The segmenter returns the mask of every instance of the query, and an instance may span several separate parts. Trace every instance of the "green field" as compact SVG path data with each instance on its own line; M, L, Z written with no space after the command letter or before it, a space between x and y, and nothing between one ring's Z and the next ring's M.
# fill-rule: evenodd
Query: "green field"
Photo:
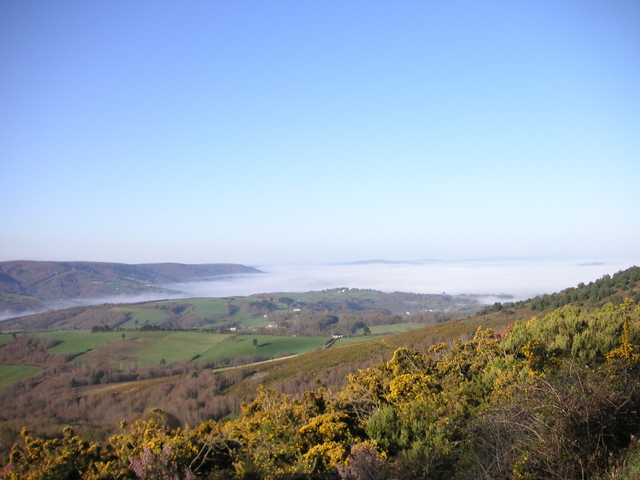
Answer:
M214 345L225 339L229 335L220 335L196 332L151 331L143 332L123 332L126 338L122 339L122 332L101 332L93 333L86 331L57 331L41 333L37 335L44 338L53 338L62 342L49 350L48 353L88 352L75 359L78 363L112 364L124 366L143 367L158 364L163 358L168 363L191 360L195 356L204 353Z
M216 323L218 317L227 314L227 307L228 300L223 298L205 298L201 299L186 299L162 301L150 303L116 307L112 310L130 313L131 319L120 327L131 329L137 328L145 324L158 325L167 319L171 313L170 308L179 305L189 305L189 314L202 317L211 323Z
M269 357L282 354L295 354L308 352L322 347L326 342L327 338L277 336L271 335L247 335L213 334L209 332L189 331L166 331L124 332L124 340L121 332L56 331L38 333L39 337L57 339L60 343L47 352L63 354L73 352L79 353L86 352L74 359L75 363L87 363L97 365L109 364L120 368L137 367L146 367L159 364L163 360L167 363L195 360L212 360L224 357L259 355ZM256 349L253 344L253 338L259 342Z
M83 331L62 331L42 332L35 335L42 338L53 338L61 342L54 347L48 350L48 353L67 353L74 352L78 353L87 351L108 343L121 340L122 332L107 332L91 333L85 330ZM147 333L170 333L168 332L144 332ZM132 334L128 332L125 332L126 337ZM141 332L133 332L137 335Z
M194 314L202 316L208 319L213 319L217 316L227 314L226 306L228 302L228 299L222 298L204 298L202 299L190 299L188 302L194 307L193 312Z
M241 320L243 325L248 328L267 328L269 324L277 323L277 321L269 316L267 317L261 316L253 318L245 318Z
M10 384L15 383L35 375L42 371L42 367L23 365L0 365L0 389Z
M232 336L209 350L197 360L200 361L212 360L222 357L258 355L263 356L271 356L284 353L295 354L304 353L321 348L327 341L327 338L305 337L297 337L262 335L239 335ZM255 338L258 343L257 349L252 345Z
M8 334L3 334L5 335L0 335L0 346L1 346L9 342L13 339L12 335Z
M193 331L194 332L167 332L171 334L156 338L154 342L144 347L135 350L134 354L143 366L157 365L163 359L168 363L187 361L204 354L226 340L231 335L221 334L201 333ZM144 333L165 333L163 332L141 332Z
M117 307L112 310L128 312L131 316L132 319L120 326L124 328L134 329L145 324L155 325L163 322L167 317L167 312L163 310L157 309L147 306L133 306L129 307Z

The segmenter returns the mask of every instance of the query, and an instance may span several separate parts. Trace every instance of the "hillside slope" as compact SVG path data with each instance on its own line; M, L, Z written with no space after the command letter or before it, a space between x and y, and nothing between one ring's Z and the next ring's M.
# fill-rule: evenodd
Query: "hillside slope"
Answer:
M430 324L468 315L483 307L479 298L469 296L433 295L396 292L388 293L370 290L348 289L344 288L302 293L279 293L223 298L202 298L156 301L127 304L105 304L89 306L79 306L24 316L3 321L2 325L5 330L19 330L70 329L101 327L132 329L146 327L173 328L204 328L219 331L251 331L272 330L278 326L281 334L315 336L338 334L352 336L366 326L387 325L401 323Z
M405 478L454 480L463 478L492 479L629 479L637 476L612 476L638 448L635 438L640 432L640 329L640 308L629 299L619 306L609 304L590 313L569 305L538 319L515 323L505 338L495 337L485 316L425 328L420 335L398 335L344 348L324 350L291 359L217 372L192 362L151 369L119 371L71 364L73 357L51 354L52 341L23 335L0 349L0 361L17 366L20 359L36 359L48 370L0 391L0 428L6 439L15 439L10 468L23 475L16 478L108 478L87 476L96 468L105 468L112 478L132 478L139 465L150 465L145 472L171 474L171 478L289 480L296 478L335 480ZM93 441L103 433L118 431L108 442L82 443L69 426L60 440L38 439L25 429L20 440L17 433L24 424L49 437L64 425L74 425L80 436Z
M216 276L246 273L261 273L258 269L237 264L208 264L190 265L174 263L145 264L135 265L112 263L86 262L14 261L0 262L0 311L20 312L44 307L42 301L96 298L125 294L165 291L161 286L176 283L202 280Z
M542 295L526 300L505 303L497 302L480 310L478 315L488 315L494 317L500 317L511 322L524 318L535 316L539 317L556 309L565 306L578 307L587 311L592 311L608 303L618 305L622 303L625 298L630 298L636 303L640 303L640 267L634 266L618 272L612 275L605 275L601 278L587 284L581 283L574 287L570 287L556 293Z

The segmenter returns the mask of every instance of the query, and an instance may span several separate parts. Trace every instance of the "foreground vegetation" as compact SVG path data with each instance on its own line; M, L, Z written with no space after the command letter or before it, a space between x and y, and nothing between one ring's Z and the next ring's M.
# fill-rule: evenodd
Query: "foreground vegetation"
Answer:
M491 329L479 328L470 339L432 345L427 352L399 347L389 360L373 362L350 375L345 386L335 389L322 386L293 396L260 386L254 400L243 405L239 417L219 421L209 420L179 426L169 412L153 409L146 418L121 425L121 431L106 442L82 440L69 426L57 439L38 438L25 429L4 463L2 478L105 478L160 478L183 479L208 478L265 479L317 478L364 479L408 478L425 479L545 479L620 478L633 474L636 455L634 436L640 434L640 309L629 299L619 306L608 304L590 313L568 305L543 317L515 322L504 336L498 339Z
M349 305L403 306L402 301L451 302L438 296L421 298L398 294L376 300L376 292L344 289L287 296L277 294L229 299L210 299L77 308L26 318L12 324L33 329L0 334L0 463L7 478L360 478L571 478L578 470L588 477L610 480L638 477L640 454L629 432L637 436L635 379L638 337L638 309L630 303L604 306L607 300L620 304L623 296L635 298L640 290L640 269L635 268L556 294L539 309L530 307L541 299L489 307L484 315L464 319L449 312L417 312L410 315L368 310L348 310ZM599 441L606 446L607 462L572 456L585 439L568 437L568 446L551 454L543 450L565 437L546 437L537 422L557 431L557 413L575 411L571 421L580 426L580 415L594 418L593 399L608 405L609 423ZM59 459L66 441L94 450L93 461L74 449L72 455L87 463ZM190 322L194 317L211 319L215 328L168 328L164 321ZM199 456L174 452L188 431L194 443L187 448L205 448ZM118 435L142 446L136 451L118 450ZM327 349L319 349L332 333L347 332ZM531 460L531 455L549 460L553 475ZM556 398L570 398L569 405L549 403L550 390ZM596 429L590 422L581 435L586 438ZM247 430L251 418L260 434ZM334 428L342 432L335 440L329 434ZM415 327L421 328L387 336L382 335ZM303 430L310 423L322 433ZM543 447L529 450L537 438ZM276 358L306 351L295 358ZM621 422L630 427L616 434ZM624 398L624 409L612 406ZM563 297L562 310L552 310ZM28 450L40 444L45 452ZM405 370L393 365L402 359ZM67 465L48 468L57 461ZM39 325L50 330L33 331Z

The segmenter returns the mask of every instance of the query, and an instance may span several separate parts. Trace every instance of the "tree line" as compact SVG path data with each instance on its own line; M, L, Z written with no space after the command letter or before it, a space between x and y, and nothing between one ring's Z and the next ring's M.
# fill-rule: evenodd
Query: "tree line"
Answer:
M588 284L581 283L576 287L567 288L558 293L542 295L525 301L501 303L497 302L480 310L477 315L485 315L491 313L503 311L513 314L512 309L520 309L528 306L531 311L538 312L550 309L556 309L571 304L581 307L585 306L591 308L600 307L606 303L620 304L625 297L630 298L636 302L640 303L640 267L635 266L612 275L605 275L601 278Z

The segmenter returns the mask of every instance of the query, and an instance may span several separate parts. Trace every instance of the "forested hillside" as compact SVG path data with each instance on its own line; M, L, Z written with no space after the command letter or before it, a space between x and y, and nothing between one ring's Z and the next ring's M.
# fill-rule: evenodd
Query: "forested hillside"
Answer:
M600 307L607 303L620 304L624 298L632 298L636 303L640 302L640 267L634 266L622 271L618 272L612 276L606 275L595 281L587 284L581 283L575 287L565 289L558 293L547 294L523 301L502 303L498 302L479 311L481 315L497 312L512 314L516 311L519 315L533 313L533 314L552 310L567 305L571 305L589 309Z
M256 268L233 264L212 264L190 265L171 263L130 265L114 263L83 262L14 261L0 262L0 312L19 312L43 308L46 300L62 300L84 298L98 298L116 295L150 292L170 292L158 286L175 283L198 280L221 275L244 273L261 273Z
M42 440L26 429L5 460L4 478L50 478L293 479L392 479L625 479L638 478L633 462L639 451L634 439L640 432L640 308L629 299L619 306L608 304L589 313L577 307L564 307L542 317L516 322L500 340L491 329L479 327L471 337L415 349L398 348L389 359L372 360L352 373L341 387L318 386L299 395L287 395L271 388L259 387L257 397L242 405L240 416L217 420L194 421L182 426L174 411L150 410L145 417L122 423L120 432L105 443L82 439L68 426L57 440ZM192 371L183 402L190 403L213 380L209 373ZM81 398L80 403L93 401L90 396ZM215 388L226 389L219 380Z
M106 304L63 309L7 320L0 324L4 330L73 329L99 327L134 329L146 326L165 328L203 328L223 332L232 328L236 331L244 330L265 332L278 326L280 334L297 335L330 335L334 333L352 335L366 326L402 323L435 323L470 314L482 307L481 297L407 293L399 292L387 293L371 290L341 288L305 293L277 293L254 295L247 297L189 299L148 302L125 305Z

